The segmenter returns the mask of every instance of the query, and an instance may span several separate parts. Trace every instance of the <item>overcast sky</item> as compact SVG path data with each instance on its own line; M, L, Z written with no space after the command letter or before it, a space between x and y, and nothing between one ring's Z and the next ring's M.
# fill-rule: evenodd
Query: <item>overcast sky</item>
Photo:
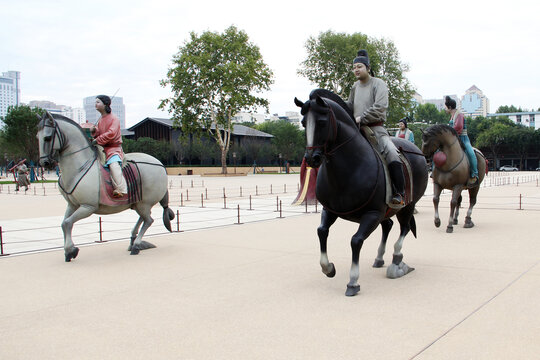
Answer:
M191 30L199 34L207 30L221 32L232 24L247 33L251 42L259 47L265 61L274 72L275 82L266 96L270 102L270 112L282 115L287 111L298 111L293 102L295 95L304 101L315 86L295 73L306 56L305 45L307 39L328 30L347 33L360 32L372 37L392 40L399 51L401 61L411 66L406 75L417 91L425 98L441 98L447 94L462 95L474 84L490 99L490 112L494 112L500 105L513 105L528 109L540 108L540 27L538 3L528 0L499 1L463 0L441 2L428 0L388 1L252 1L109 0L80 1L68 0L0 0L0 72L15 70L21 72L22 101L45 100L74 107L82 107L82 98L99 94L113 95L118 89L126 107L126 125L131 126L148 116L168 117L168 113L158 110L159 101L170 96L170 92L158 84L165 77L173 56L188 39Z

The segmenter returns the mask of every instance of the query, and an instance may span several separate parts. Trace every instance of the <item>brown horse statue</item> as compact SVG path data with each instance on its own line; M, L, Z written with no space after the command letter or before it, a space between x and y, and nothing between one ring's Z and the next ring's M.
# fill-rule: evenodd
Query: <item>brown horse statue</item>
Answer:
M432 175L434 188L433 200L435 211L435 217L434 222L436 227L441 226L438 209L440 194L444 188L452 191L451 209L446 233L453 233L453 225L458 224L459 207L460 207L462 200L461 192L466 188L469 192L469 206L465 220L464 228L472 228L474 224L471 219L472 210L476 203L480 186L486 174L486 160L483 154L478 150L474 148L477 159L479 176L477 186L468 188L466 184L469 177L469 162L457 133L453 128L447 125L434 125L427 128L422 135L422 151L427 158L434 157L434 165Z

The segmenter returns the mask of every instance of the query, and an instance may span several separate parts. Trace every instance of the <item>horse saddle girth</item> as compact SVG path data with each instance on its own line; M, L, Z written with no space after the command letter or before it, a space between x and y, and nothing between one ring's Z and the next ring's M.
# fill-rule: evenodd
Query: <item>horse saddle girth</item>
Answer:
M100 165L101 170L100 177L100 199L99 201L100 205L114 206L125 205L129 205L138 202L142 199L142 193L140 173L136 163L129 161L122 167L122 173L127 185L128 192L125 196L118 198L113 197L113 192L114 188L112 182L110 172L108 168Z

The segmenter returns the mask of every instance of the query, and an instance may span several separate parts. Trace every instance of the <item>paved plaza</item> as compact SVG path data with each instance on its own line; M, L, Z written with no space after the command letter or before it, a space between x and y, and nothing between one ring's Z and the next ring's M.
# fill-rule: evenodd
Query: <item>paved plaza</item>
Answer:
M254 175L239 177L170 177L171 208L180 215L179 227L174 219L172 234L162 226L160 205L152 213L155 220L145 239L158 246L133 257L126 251L130 230L137 217L130 211L101 218L103 242L99 243L99 217L94 216L74 225L74 242L82 245L78 258L70 263L64 263L60 225L66 204L52 184L17 194L3 186L0 193L0 219L7 256L0 257L0 278L3 288L0 297L0 359L423 359L534 359L540 351L540 245L536 223L540 213L540 190L537 173L513 174L491 174L482 189L472 217L476 227L467 230L462 227L466 209L461 209L460 222L451 234L445 233L450 195L443 193L440 206L442 227L434 228L430 186L417 207L418 239L408 234L403 247L404 261L417 269L402 279L390 280L385 277L386 269L371 268L381 234L378 228L365 243L360 256L360 293L351 299L344 296L350 264L350 240L358 225L340 220L330 230L328 257L336 264L337 275L331 280L320 272L317 232L321 208L290 206L298 191L298 175ZM398 237L398 226L393 227L384 260L391 261L394 240ZM464 207L469 203L464 192Z

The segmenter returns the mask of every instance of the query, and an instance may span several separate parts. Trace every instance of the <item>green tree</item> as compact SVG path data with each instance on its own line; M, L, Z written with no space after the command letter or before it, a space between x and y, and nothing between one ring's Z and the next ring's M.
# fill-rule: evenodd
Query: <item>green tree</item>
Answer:
M268 133L274 136L272 140L276 153L282 155L283 161L293 161L296 163L301 163L301 159L304 151L305 151L305 140L304 131L299 129L298 127L285 120L280 120L276 121L271 121L259 124L255 127L259 130Z
M499 107L496 112L497 113L510 113L521 112L523 111L520 106L519 108L518 108L513 105L508 106L504 105L506 106L499 106Z
M434 104L430 103L420 104L416 105L413 111L413 117L417 122L421 122L429 124L447 124L449 120L449 115L446 114L444 110L438 110Z
M25 158L30 161L31 160L37 163L39 156L39 152L38 141L36 137L37 131L37 126L39 122L38 116L41 116L42 110L38 108L32 108L24 106L9 106L7 113L3 120L4 126L0 133L2 148L2 152L11 158Z
M306 59L301 63L301 67L297 72L321 88L329 89L347 100L352 85L356 80L352 71L352 62L359 49L366 49L370 57L371 67L377 77L381 78L388 84L389 92L389 99L388 120L390 124L394 124L411 111L413 105L412 100L414 92L411 84L404 75L409 69L408 65L401 62L399 58L399 53L392 40L371 38L361 33L347 34L327 31L319 34L318 38L310 37L305 45L308 54Z
M508 132L507 137L507 144L509 148L519 155L520 159L520 169L525 170L527 167L524 161L529 153L533 149L533 145L535 145L535 131L533 128L519 125L521 126L512 126Z
M160 102L159 109L167 109L171 113L174 124L180 127L185 134L206 132L214 137L221 151L222 173L227 173L226 157L230 146L231 125L232 116L242 110L255 110L259 107L268 107L268 100L253 94L268 90L273 81L273 73L264 62L258 47L250 42L246 33L238 30L235 26L230 26L222 34L207 31L198 36L195 32L190 33L190 37L173 57L173 65L167 73L167 78L160 82L163 87L170 86L173 96Z
M498 156L501 146L508 141L508 134L511 127L508 125L498 122L487 129L479 134L476 142L479 148L488 148L493 155L494 159L494 166L496 169L499 167Z
M171 146L168 142L164 141L158 141L154 139L147 137L142 137L135 140L127 139L123 139L122 147L125 153L136 152L143 152L155 157L163 163L168 164L170 159L172 155L172 150Z

